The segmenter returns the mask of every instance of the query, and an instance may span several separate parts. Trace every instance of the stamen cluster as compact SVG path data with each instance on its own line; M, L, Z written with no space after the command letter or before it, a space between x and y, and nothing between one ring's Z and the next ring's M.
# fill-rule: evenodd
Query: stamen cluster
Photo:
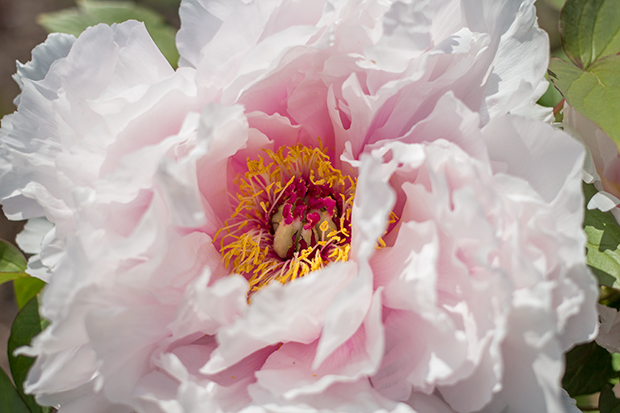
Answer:
M238 206L215 238L220 240L220 249L225 265L233 271L248 277L251 294L274 280L285 283L322 268L331 262L346 261L350 250L351 234L351 213L355 191L355 179L343 174L332 166L328 156L319 148L308 148L301 145L281 148L276 152L265 150L268 163L261 157L256 160L247 160L247 172L236 180L239 189L237 195Z

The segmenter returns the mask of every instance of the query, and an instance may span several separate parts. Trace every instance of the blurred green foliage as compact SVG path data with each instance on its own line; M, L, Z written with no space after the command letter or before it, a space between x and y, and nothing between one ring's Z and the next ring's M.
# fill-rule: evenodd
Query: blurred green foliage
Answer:
M48 32L59 32L72 34L77 36L88 27L101 23L110 24L119 23L129 20L137 20L143 22L157 46L173 67L177 66L179 55L175 44L176 29L167 23L163 16L150 8L127 1L110 1L76 0L77 7L40 15L38 21L41 26ZM173 0L157 0L169 2Z
M40 333L49 323L39 315L39 306L37 298L33 298L23 307L16 317L12 327L7 349L11 374L16 385L16 389L20 397L28 407L30 413L47 413L51 411L51 407L43 407L38 405L32 395L26 395L23 390L23 383L25 380L28 372L34 361L32 358L21 355L17 356L13 352L20 347L29 345L33 337Z

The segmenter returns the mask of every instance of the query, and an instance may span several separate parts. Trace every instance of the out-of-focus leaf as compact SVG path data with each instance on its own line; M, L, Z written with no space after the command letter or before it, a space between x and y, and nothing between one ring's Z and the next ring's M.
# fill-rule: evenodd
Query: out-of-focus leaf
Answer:
M48 322L40 317L38 310L38 299L35 297L26 304L17 315L12 326L8 344L8 354L11 373L14 381L17 387L17 391L32 413L48 413L52 408L39 406L31 395L25 395L23 392L23 383L26 379L27 373L34 361L33 359L25 356L14 356L13 353L16 349L22 346L29 345L33 337L38 334L47 326Z
M600 292L599 303L606 306L620 310L620 289L611 288L607 286L601 284L600 288ZM613 367L618 371L620 371L620 368ZM592 267L589 268L593 269Z
M0 272L0 284L3 284L9 281L17 280L18 279L28 277L28 274L24 272L14 273L16 272Z
M599 401L599 409L600 413L620 413L620 400L616 398L612 390L611 385L606 385L602 390L600 394Z
M620 143L620 56L609 56L599 60L584 71L573 65L556 58L551 59L548 73L550 79L566 100L572 107L599 126L618 146Z
M556 106L562 99L562 96L558 90L554 87L552 83L549 83L549 86L546 91L537 102L539 105L552 108Z
M27 277L23 278L19 278L13 281L15 295L17 304L19 309L21 309L34 297L35 297L46 284L45 282L35 277Z
M18 279L18 278L27 277L29 275L24 272L27 267L27 262L24 256L15 246L4 240L0 240L0 285L6 282Z
M119 23L132 19L144 22L149 33L163 54L174 67L176 67L179 56L175 43L176 30L165 23L164 17L150 9L131 2L113 2L77 0L78 7L40 15L38 19L39 24L48 32L60 32L72 34L77 36L88 27L101 23L110 24Z
M568 58L565 52L562 47L560 47L551 51L550 56L552 57L556 57L564 60L568 60Z
M178 61L180 56L176 44L176 30L170 26L164 25L151 27L147 26L149 33L161 52L166 58L171 65L175 68L178 66Z
M568 57L578 66L583 69L587 68L592 63L603 57L620 53L620 8L617 0L567 0L562 10L560 18L560 31L563 47Z
M541 97L537 103L543 106L552 108L559 104L562 99L562 95L550 80L548 74L546 74L545 78L550 81L547 91ZM552 57L567 58L562 48L560 47L550 52Z
M146 5L147 6L151 6L164 8L171 9L178 9L180 5L181 1L182 0L142 0L142 3Z
M618 353L611 353L612 357L612 367L615 371L620 372L620 354Z
M2 406L3 410L9 413L30 413L29 409L20 397L16 389L12 384L10 379L4 371L0 368L0 406Z
M609 352L594 342L578 345L566 354L566 369L562 384L564 388L571 397L582 395L592 394L601 391L603 387L609 384L609 380L618 376L612 366L612 358Z
M591 413L600 413L598 410L599 394L588 395L576 396L574 399L579 410L579 411ZM572 409L568 411L572 413Z
M590 210L586 209L585 212L584 227L587 238L587 261L593 270L598 279L600 285L611 287L620 288L620 227L614 217L610 212L603 212L597 209ZM586 205L590 200L598 191L592 184L583 184Z
M546 0L545 2L549 5L557 10L561 10L566 0Z

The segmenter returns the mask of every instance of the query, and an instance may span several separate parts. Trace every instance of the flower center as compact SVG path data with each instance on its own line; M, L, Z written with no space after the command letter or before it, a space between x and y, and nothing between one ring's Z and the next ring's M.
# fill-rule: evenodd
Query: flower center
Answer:
M275 152L266 149L267 162L262 158L247 161L247 172L236 181L239 187L237 208L216 236L220 237L220 249L225 265L233 271L244 275L249 281L251 294L274 280L285 283L322 268L331 262L346 261L350 250L351 234L351 215L356 183L355 179L344 175L332 166L328 156L319 148L308 148L301 145L283 148Z

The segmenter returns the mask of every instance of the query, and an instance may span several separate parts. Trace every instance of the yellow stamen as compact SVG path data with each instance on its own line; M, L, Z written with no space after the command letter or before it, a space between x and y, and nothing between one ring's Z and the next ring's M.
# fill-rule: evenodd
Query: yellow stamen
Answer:
M322 147L312 148L297 145L289 148L280 148L276 151L264 150L267 159L247 160L247 172L234 180L238 187L237 206L223 228L216 233L215 240L219 238L220 249L224 265L236 273L244 274L249 280L251 294L273 281L289 282L322 268L332 262L345 261L349 258L351 233L351 213L355 192L356 180L334 168ZM287 221L284 216L283 205L299 185L317 188L331 196L336 205L334 211L328 212L325 208L306 211L303 217ZM318 213L319 220L310 222L307 217L313 214L315 220ZM380 239L379 246L385 246L384 242Z

